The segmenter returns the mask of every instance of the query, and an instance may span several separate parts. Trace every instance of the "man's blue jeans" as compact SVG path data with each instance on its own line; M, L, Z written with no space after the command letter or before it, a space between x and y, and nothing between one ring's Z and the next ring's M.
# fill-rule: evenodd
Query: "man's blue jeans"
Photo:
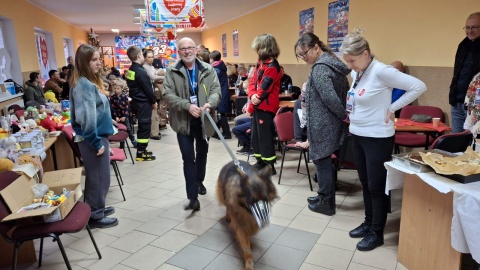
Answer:
M467 111L466 111L463 103L457 103L453 106L451 106L452 126L452 133L464 132L464 123L467 115Z

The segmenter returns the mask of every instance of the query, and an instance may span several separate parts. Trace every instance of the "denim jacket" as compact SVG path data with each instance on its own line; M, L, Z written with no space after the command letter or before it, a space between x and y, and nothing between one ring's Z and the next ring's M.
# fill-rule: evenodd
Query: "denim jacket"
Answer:
M113 128L109 101L105 95L101 94L97 86L84 77L80 77L75 85L70 91L71 121L72 127L76 134L82 136L97 152L102 146L101 137L107 137L114 132Z

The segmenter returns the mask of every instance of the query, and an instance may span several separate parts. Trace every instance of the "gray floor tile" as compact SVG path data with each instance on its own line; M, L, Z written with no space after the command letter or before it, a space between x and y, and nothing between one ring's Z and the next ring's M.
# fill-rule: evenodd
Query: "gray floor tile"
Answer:
M214 258L220 253L215 251L193 245L189 245L183 249L174 256L167 261L167 263L181 268L192 270L197 270L203 269L214 260Z
M244 263L242 258L240 258L225 254L220 254L205 268L203 269L208 270L226 270L224 269L233 270L243 270L244 268Z
M253 258L256 263L265 253L270 247L273 243L263 241L256 239L252 238L251 241L251 245ZM243 258L243 252L240 247L238 241L234 241L231 245L224 250L223 253L235 256L241 258Z
M213 250L221 252L231 244L234 240L234 236L228 232L223 231L214 229L209 229L195 240L192 243L192 244Z
M261 230L259 232L257 235L253 236L253 238L272 243L276 240L285 229L285 227L277 225L271 224L268 227Z
M277 244L297 249L309 252L313 247L316 243L320 235L295 229L290 228L286 228L283 232L274 243Z
M308 254L308 252L296 249L275 244L273 244L261 258L258 262L262 264L280 269L289 270L295 269L299 269L303 263Z

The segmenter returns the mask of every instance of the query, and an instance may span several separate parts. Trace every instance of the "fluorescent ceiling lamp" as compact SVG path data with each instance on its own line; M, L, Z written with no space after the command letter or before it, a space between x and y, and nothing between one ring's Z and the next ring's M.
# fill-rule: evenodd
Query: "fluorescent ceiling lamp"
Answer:
M179 28L178 30L177 28L177 32L183 32L185 30L183 28Z
M111 31L115 33L119 33L120 30L115 28L112 28Z

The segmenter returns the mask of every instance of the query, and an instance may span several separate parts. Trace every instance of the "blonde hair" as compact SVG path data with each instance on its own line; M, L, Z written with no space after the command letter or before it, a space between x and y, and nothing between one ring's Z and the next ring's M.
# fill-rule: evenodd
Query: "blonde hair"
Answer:
M124 80L120 79L116 79L111 82L112 88L116 86L118 86L122 89L124 88L126 84Z
M362 36L364 29L360 28L356 28L348 35L347 35L342 43L341 47L339 49L342 54L352 55L353 56L357 56L361 54L362 54L366 49L370 55L371 53L368 41Z
M263 34L254 38L253 42L252 43L252 47L257 53L260 61L261 60L262 61L270 59L270 58L277 59L280 53L280 50L275 38L274 39L273 35L267 34Z

